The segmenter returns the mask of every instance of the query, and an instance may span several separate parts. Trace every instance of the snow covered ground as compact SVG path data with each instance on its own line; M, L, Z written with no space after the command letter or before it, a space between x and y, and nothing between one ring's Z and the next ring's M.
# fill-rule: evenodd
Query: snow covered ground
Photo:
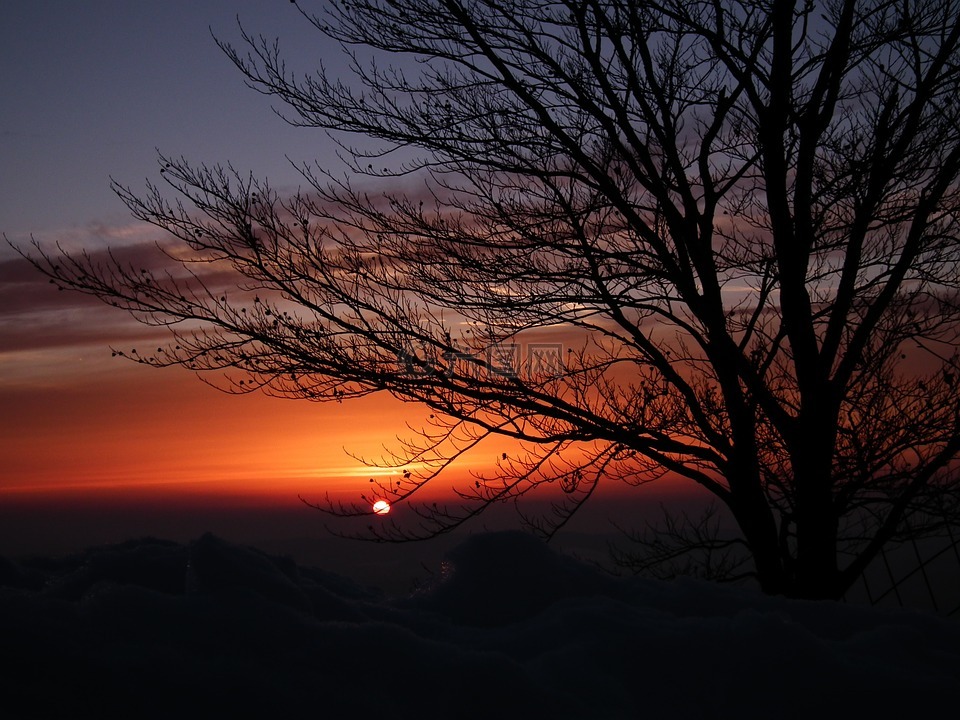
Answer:
M16 561L0 559L0 684L4 717L97 716L151 717L192 716L410 718L687 718L934 717L934 708L954 706L960 689L960 623L930 614L768 598L751 591L689 580L666 582L612 577L574 560L517 531L474 535L452 550L434 582L412 594L391 597L324 570L297 566L293 561L206 535L186 544L146 539L92 549L72 556Z

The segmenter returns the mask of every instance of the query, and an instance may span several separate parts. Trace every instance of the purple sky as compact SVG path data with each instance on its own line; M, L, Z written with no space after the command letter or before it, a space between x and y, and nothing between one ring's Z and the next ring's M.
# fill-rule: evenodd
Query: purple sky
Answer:
M0 35L0 94L0 228L11 238L69 231L84 232L94 224L128 223L127 211L109 189L110 176L136 187L148 176L156 177L155 150L212 163L227 161L271 178L277 185L296 184L297 177L284 157L329 159L330 143L321 132L290 128L272 113L270 100L245 87L241 76L212 40L211 31L226 40L238 40L237 16L249 30L280 39L298 70L310 71L320 58L340 64L338 48L327 45L291 4L280 0L131 2L96 0L80 3L30 2L15 0L4 3ZM0 248L0 258L8 256L9 248Z

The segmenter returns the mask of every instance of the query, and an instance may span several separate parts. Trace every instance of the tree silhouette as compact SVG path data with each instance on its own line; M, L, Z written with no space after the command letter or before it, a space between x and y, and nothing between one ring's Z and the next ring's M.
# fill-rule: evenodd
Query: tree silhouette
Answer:
M951 0L842 0L820 1L692 0L360 0L328 3L305 19L351 54L353 75L347 83L322 70L304 77L287 70L277 42L243 32L242 46L218 41L252 87L283 102L288 123L333 131L350 169L342 178L304 163L305 190L288 197L242 172L161 156L162 183L140 191L114 185L135 216L179 238L177 273L143 271L119 257L36 250L32 261L59 284L96 295L147 322L174 325L174 342L140 362L223 371L231 390L337 402L380 391L429 407L430 423L396 452L395 465L407 471L377 493L393 502L407 500L464 452L491 434L521 440L523 453L503 457L495 477L478 478L454 506L415 505L423 522L415 528L376 527L390 539L445 532L498 502L550 484L562 490L550 516L530 519L547 536L558 530L603 482L643 483L670 474L698 483L731 511L743 545L764 591L806 597L840 597L911 515L912 533L924 533L955 516L960 423L957 389L960 126L960 6ZM230 267L240 278L236 289L221 295L196 262ZM545 328L563 329L563 352L522 338L544 338ZM323 507L344 514L372 514L366 502ZM702 549L716 541L694 532L690 546Z

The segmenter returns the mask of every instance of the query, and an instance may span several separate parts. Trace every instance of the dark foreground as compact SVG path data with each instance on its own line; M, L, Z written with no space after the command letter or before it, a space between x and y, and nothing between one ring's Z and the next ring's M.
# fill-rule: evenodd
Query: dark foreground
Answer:
M694 581L659 582L612 578L559 554L520 532L472 536L452 552L436 582L409 596L391 598L338 576L206 535L186 545L154 539L135 540L56 559L0 560L0 650L3 717L282 717L304 714L334 718L694 718L923 717L938 707L952 707L960 690L960 623L922 613L883 611L838 604L788 601Z

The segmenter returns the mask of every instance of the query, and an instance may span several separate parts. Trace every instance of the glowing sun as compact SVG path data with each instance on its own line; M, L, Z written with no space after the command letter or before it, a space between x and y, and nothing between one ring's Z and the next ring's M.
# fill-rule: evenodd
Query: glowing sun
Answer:
M372 508L375 513L379 515L384 515L390 512L391 507L389 503L385 500L378 500L373 504Z

